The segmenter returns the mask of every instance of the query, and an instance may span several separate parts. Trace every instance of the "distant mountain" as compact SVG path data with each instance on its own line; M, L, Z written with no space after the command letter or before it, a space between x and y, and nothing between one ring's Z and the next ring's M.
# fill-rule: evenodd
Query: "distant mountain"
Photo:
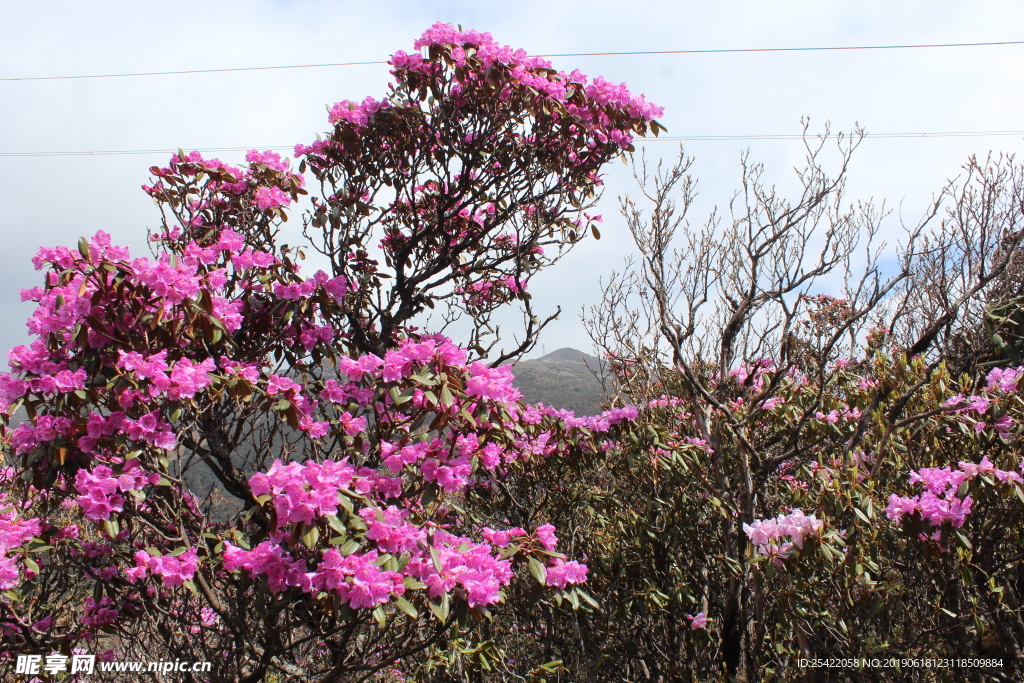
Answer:
M523 400L528 403L543 403L557 408L573 410L579 415L593 415L600 412L601 398L601 385L588 368L599 369L601 360L572 348L561 348L537 359L521 361L513 366L516 387L523 395Z

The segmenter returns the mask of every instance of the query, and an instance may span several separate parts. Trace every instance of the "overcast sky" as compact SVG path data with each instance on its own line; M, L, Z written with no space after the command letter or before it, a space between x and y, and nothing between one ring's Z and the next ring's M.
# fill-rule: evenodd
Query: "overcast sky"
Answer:
M411 50L413 40L438 19L492 33L497 40L535 54L990 42L1024 40L1024 9L1019 2L695 2L488 2L284 1L70 2L1 0L0 79L386 60L397 49ZM5 260L0 278L0 351L28 341L23 323L32 305L20 303L18 289L43 284L29 262L39 245L71 244L101 228L141 254L146 228L157 225L158 212L139 186L150 178L147 169L169 155L9 156L13 153L287 147L327 130L325 104L383 94L390 79L386 65L361 66L70 80L0 80L0 222ZM673 136L797 134L801 116L810 116L812 132L831 120L834 129L850 130L857 122L872 133L928 133L1024 130L1024 45L893 50L610 56L553 58L554 66L622 82L666 108L662 121ZM867 139L853 159L850 198L888 199L911 223L969 155L1021 151L1023 135ZM618 163L606 178L603 240L587 242L530 285L541 313L561 305L565 313L540 342L549 351L566 345L589 351L589 342L578 319L581 308L599 301L598 279L620 265L630 243L617 209L617 196L635 189ZM803 155L799 140L688 141L704 206L724 205L737 185L741 150L766 163L768 177L785 186ZM646 146L650 156L675 156L677 143L655 142ZM225 161L243 162L245 151L216 153Z

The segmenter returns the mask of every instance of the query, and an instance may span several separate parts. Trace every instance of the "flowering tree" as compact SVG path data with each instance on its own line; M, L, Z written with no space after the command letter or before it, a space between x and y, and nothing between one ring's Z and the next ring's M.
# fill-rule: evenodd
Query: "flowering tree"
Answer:
M490 666L500 655L485 633L490 610L516 601L514 578L521 565L544 595L578 602L587 567L557 552L555 530L542 513L463 511L465 497L545 460L594 456L608 451L621 422L637 414L625 408L587 419L521 404L503 361L530 348L540 327L525 289L531 276L593 230L588 213L605 163L630 147L631 135L658 131L657 108L617 85L551 69L549 63L495 43L488 35L437 24L416 43L419 52L392 57L395 84L385 98L335 104L328 136L297 148L298 174L275 152L250 151L245 168L181 152L144 187L163 211L163 228L152 236L155 258L133 258L101 231L76 249L42 248L34 261L46 281L22 296L39 304L28 323L35 341L10 353L12 373L0 376L2 414L25 416L8 434L0 506L0 657L89 647L120 659L213 661L211 680L361 680L402 658L429 657L431 668L459 675ZM330 266L306 279L299 274L299 253L277 243L288 206L303 194L307 169L320 187L303 231ZM517 300L527 323L519 345L486 364L480 361L498 341L489 316L498 306ZM414 317L438 306L444 326L465 314L474 323L468 351L438 333L426 334L411 325ZM202 473L213 473L218 491L232 501L217 514L191 488Z
M642 408L635 429L624 435L622 450L589 469L550 460L548 480L573 482L565 498L577 505L579 524L565 527L561 539L589 561L588 590L602 601L602 612L576 613L552 622L553 640L569 643L555 653L576 678L591 680L806 680L798 658L976 660L955 675L1011 676L1024 669L1021 653L1021 528L1024 522L1020 428L1024 374L1010 340L1017 316L1024 175L1011 158L969 163L961 180L944 191L939 204L910 232L896 260L883 268L874 242L885 210L843 202L844 178L857 139L837 151L838 172L827 172L826 149L810 142L797 196L789 200L762 182L762 167L744 162L744 188L724 220L714 214L704 227L689 227L686 216L696 193L687 158L649 174L642 164L636 170L653 211L627 198L622 206L640 256L612 279L589 320L591 334L608 355L615 390ZM859 680L893 680L894 669L870 665L843 673ZM840 296L817 294L826 286Z

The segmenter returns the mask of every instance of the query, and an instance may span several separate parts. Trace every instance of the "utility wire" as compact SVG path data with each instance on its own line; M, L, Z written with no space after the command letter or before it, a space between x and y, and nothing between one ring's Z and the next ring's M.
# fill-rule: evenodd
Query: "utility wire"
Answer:
M633 143L639 143L665 141L699 141L760 140L787 140L818 139L819 135L785 134L756 134L754 135L715 135L642 137L634 138ZM873 133L864 133L864 138L896 139L901 138L977 137L1000 136L1024 136L1024 130L1015 130L1011 131L965 131L929 132ZM831 138L837 137L838 133L832 133L822 137ZM842 133L845 138L855 137L855 135L848 133Z
M789 52L879 50L935 48L953 48L1022 45L1024 41L989 41L991 42L892 45L796 47L706 49L655 51L633 51L547 54L543 57L577 57L706 54ZM361 61L351 62L231 68L101 74L13 77L0 78L0 82L87 79L156 76L276 70L377 65L387 64L387 61Z
M754 134L750 135L712 135L641 137L634 138L633 143L672 142L776 140L801 140L806 137L801 134ZM865 139L913 139L961 137L1024 136L1024 130L1010 130L1008 131L963 131L929 132L875 133L864 133ZM176 153L179 149L137 149L131 150L60 151L56 152L0 152L0 158L49 157L68 156L103 156L122 155L171 154ZM243 152L254 148L252 145L243 147L219 147L201 148L197 150L204 153ZM290 151L294 149L294 145L281 145L279 146L257 146L262 150L279 150ZM833 138L838 137L839 133L832 133L824 137ZM818 139L818 135L808 135L808 139ZM843 133L844 137L853 137L848 133Z

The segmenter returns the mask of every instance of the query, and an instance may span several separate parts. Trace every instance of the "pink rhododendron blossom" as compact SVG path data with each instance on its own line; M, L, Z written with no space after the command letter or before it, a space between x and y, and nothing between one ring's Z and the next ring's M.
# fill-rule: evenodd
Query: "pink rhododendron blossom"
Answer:
M704 629L707 625L708 619L703 612L700 612L695 615L691 615L687 614L686 617L690 622L690 626L691 630Z
M280 188L276 187L260 187L256 192L254 198L254 202L259 209L266 210L289 205L291 202L291 197Z
M546 550L550 551L554 550L558 540L554 533L555 529L551 524L544 524L536 529L535 534L536 538Z
M803 548L805 537L819 535L823 527L823 521L818 519L813 515L807 516L800 509L795 509L786 515L779 515L776 519L755 520L749 524L743 523L743 530L756 548L759 555L773 557L777 565L781 566L781 559L789 555L792 546ZM793 539L783 542L784 537Z
M0 551L0 590L9 590L18 586L20 582L20 577L18 568L15 562L14 558L6 556Z
M1017 390L1018 384L1022 377L1024 377L1024 365L1016 368L994 368L990 370L986 378L987 382L987 387L989 391L999 391L1007 393Z
M314 585L319 590L333 590L353 608L373 608L380 604L388 602L392 595L403 596L405 589L402 578L397 572L382 570L375 564L378 554L374 551L364 554L354 554L343 557L333 548L324 553L313 579Z
M1002 483L1024 484L1024 478L1018 472L1000 470L986 456L978 463L960 462L955 470L951 467L935 468L923 468L909 473L910 484L921 484L925 489L920 495L909 498L891 494L886 512L888 518L898 523L905 517L919 512L922 519L927 521L935 528L949 522L954 528L962 527L972 509L973 499L968 495L961 496L960 490L967 483L980 474L992 475ZM941 530L937 530L936 535L941 539Z
M282 160L279 154L271 150L260 152L255 148L246 153L246 161L252 164L263 164L274 170L281 172L289 171L289 164L287 160Z
M552 558L551 562L546 568L546 585L560 589L564 589L567 584L578 584L586 581L588 570L587 566L574 561L565 562L562 558Z

